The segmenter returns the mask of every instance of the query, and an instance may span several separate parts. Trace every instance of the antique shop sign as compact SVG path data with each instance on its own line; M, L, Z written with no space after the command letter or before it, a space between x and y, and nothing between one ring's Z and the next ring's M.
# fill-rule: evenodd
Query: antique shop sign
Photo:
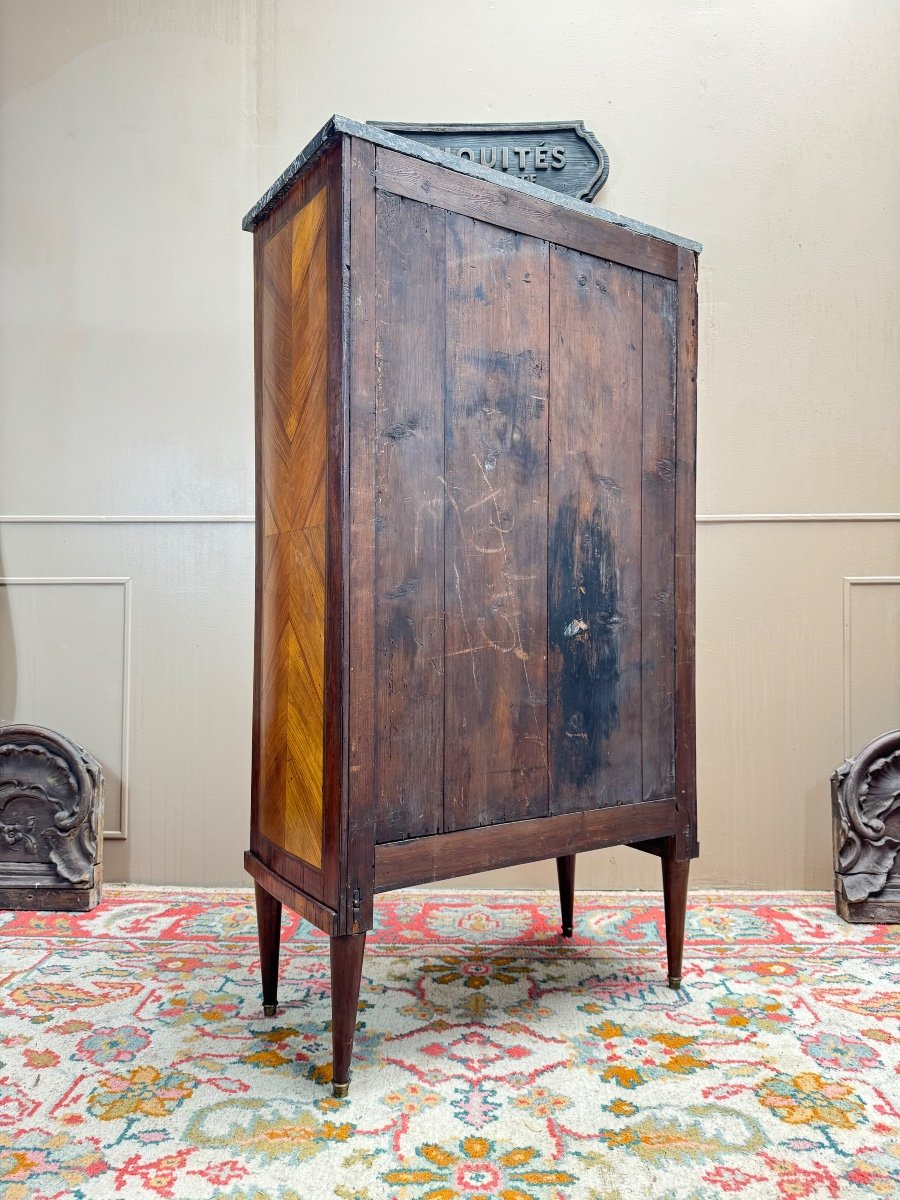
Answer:
M609 163L605 149L580 121L508 125L504 124L411 124L374 121L368 123L500 172L587 201L591 200L603 185L608 175Z

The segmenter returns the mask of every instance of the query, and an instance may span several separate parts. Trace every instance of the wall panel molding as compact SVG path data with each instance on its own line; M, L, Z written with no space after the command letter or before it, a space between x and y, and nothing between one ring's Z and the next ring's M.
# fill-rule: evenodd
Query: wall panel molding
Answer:
M27 586L42 586L105 585L121 587L123 607L123 633L121 679L121 715L120 784L120 806L119 829L104 829L104 839L115 840L125 840L128 835L129 791L130 720L131 700L132 632L132 577L84 576L0 576L0 587Z
M843 638L843 697L844 705L843 728L844 751L845 757L849 758L863 748L862 744L855 744L860 739L854 738L852 729L853 697L853 618L852 606L853 589L857 588L879 586L892 586L900 589L900 576L862 576L858 577L844 577L843 616L844 631ZM896 674L896 661L891 661L888 654L886 670ZM878 732L885 732L892 727L889 723L884 729L871 734L876 737Z
M900 521L900 512L856 513L836 513L732 513L697 514L697 524L754 524L777 523L819 523L842 522L893 522Z
M174 515L163 514L109 515L94 514L86 515L36 515L0 514L0 524L95 524L110 525L133 524L230 524L254 523L254 516L245 514L220 515L198 514Z
M107 525L140 524L253 524L253 514L152 514L116 515L88 514L84 515L0 514L0 524L103 524ZM829 523L836 522L900 522L900 512L801 513L715 513L697 514L697 524Z

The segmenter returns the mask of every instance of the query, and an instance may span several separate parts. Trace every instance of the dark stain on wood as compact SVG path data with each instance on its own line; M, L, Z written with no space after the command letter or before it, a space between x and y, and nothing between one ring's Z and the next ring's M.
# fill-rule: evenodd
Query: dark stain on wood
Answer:
M412 594L417 590L420 581L416 578L410 578L392 589L384 593L385 598L389 600L394 600Z
M396 422L384 431L384 436L391 441L397 442L414 435L419 427L419 419L415 414L404 420Z
M561 660L556 676L557 700L561 729L557 742L557 770L560 780L581 789L602 765L604 745L619 723L620 653L620 619L615 546L605 526L604 510L598 504L587 519L580 516L576 504L566 501L558 510L550 541L549 580L550 645Z
M555 245L550 252L551 287L549 512L550 516L549 741L552 812L562 812L635 802L641 798L641 714L642 692L641 635L641 394L641 275ZM563 632L578 620L589 622L589 629L567 638Z
M447 346L445 590L445 829L458 829L545 814L548 809L546 729L546 638L548 303L548 248L546 243L451 213L447 214ZM543 287L525 286L524 275L544 283Z

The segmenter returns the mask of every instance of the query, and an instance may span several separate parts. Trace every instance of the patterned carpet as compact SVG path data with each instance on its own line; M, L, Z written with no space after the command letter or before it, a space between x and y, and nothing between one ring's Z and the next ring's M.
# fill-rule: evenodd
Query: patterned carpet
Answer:
M103 906L86 916L0 913L0 1200L59 1200L63 1197L198 1200L701 1200L900 1197L900 927L850 927L835 917L826 894L693 893L683 991L665 987L660 898L654 894L579 894L575 940L558 937L556 896L545 893L406 892L380 899L365 961L355 1071L349 1101L331 1098L327 939L287 914L279 1017L262 1018L250 893L109 888Z

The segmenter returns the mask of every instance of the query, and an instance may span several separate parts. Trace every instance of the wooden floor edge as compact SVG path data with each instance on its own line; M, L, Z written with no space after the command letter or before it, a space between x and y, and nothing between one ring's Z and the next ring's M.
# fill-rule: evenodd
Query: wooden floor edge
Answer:
M526 820L416 838L375 846L375 891L379 892L401 887L438 881L486 870L541 860L603 847L672 836L683 821L678 812L675 798Z
M269 893L299 915L329 935L336 935L338 931L338 913L297 889L271 870L254 854L249 850L244 853L244 870Z

